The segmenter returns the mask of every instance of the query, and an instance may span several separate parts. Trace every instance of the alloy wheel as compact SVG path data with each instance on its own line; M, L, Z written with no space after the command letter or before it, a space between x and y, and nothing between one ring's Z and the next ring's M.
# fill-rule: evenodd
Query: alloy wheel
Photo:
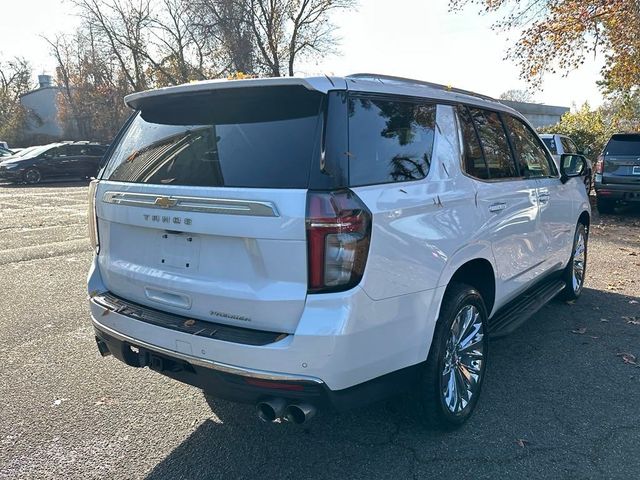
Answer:
M30 169L25 172L24 177L26 183L31 184L35 184L39 183L41 179L41 175L39 171L36 169Z
M583 286L586 261L586 244L584 232L579 231L575 243L573 260L572 275L572 285L574 292L578 292Z
M482 316L475 305L465 305L457 314L452 324L449 337L447 341L441 377L441 391L443 403L451 414L457 415L461 413L478 392L481 384L481 377L485 360L484 335L484 324Z

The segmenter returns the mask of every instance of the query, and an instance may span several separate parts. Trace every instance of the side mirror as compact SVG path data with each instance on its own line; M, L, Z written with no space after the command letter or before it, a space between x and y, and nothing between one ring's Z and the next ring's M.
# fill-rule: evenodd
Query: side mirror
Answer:
M587 170L587 163L585 158L583 155L573 154L561 154L560 165L561 178L562 183L566 183L571 178L579 177L585 174Z

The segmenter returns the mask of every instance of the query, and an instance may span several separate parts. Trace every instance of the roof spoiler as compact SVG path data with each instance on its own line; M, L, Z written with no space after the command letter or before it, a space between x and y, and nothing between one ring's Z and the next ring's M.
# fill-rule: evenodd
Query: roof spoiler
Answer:
M126 105L133 109L140 109L146 101L150 99L168 95L174 95L227 89L248 88L283 86L301 86L310 90L326 93L330 90L345 88L345 81L342 79L325 76L321 77L297 78L299 77L285 77L230 80L222 79L201 81L139 92L127 95L124 100Z

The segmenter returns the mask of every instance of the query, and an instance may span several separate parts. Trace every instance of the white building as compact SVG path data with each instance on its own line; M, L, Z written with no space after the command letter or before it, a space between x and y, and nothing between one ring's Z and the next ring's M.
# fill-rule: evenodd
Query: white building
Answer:
M61 139L63 135L63 128L58 118L57 97L61 87L53 85L51 75L38 75L39 88L22 95L20 100L22 104L28 111L27 132L28 136L52 141Z

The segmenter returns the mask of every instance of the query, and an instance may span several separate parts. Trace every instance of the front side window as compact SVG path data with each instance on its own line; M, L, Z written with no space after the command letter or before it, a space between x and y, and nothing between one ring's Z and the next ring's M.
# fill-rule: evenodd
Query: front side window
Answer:
M349 114L349 182L351 186L357 186L417 180L425 178L429 171L434 140L436 119L436 105L409 101L380 99L361 96L352 96L349 100L348 110Z
M575 145L572 140L567 137L560 137L561 142L563 147L564 153L577 153L577 149Z
M520 120L510 115L505 115L505 122L509 131L510 138L519 164L521 175L527 178L536 177L546 177L555 175L543 146L540 141L537 135Z
M476 126L482 147L490 178L493 179L501 179L518 177L515 165L507 139L507 137L499 115L495 112L474 108L469 108L470 114Z

